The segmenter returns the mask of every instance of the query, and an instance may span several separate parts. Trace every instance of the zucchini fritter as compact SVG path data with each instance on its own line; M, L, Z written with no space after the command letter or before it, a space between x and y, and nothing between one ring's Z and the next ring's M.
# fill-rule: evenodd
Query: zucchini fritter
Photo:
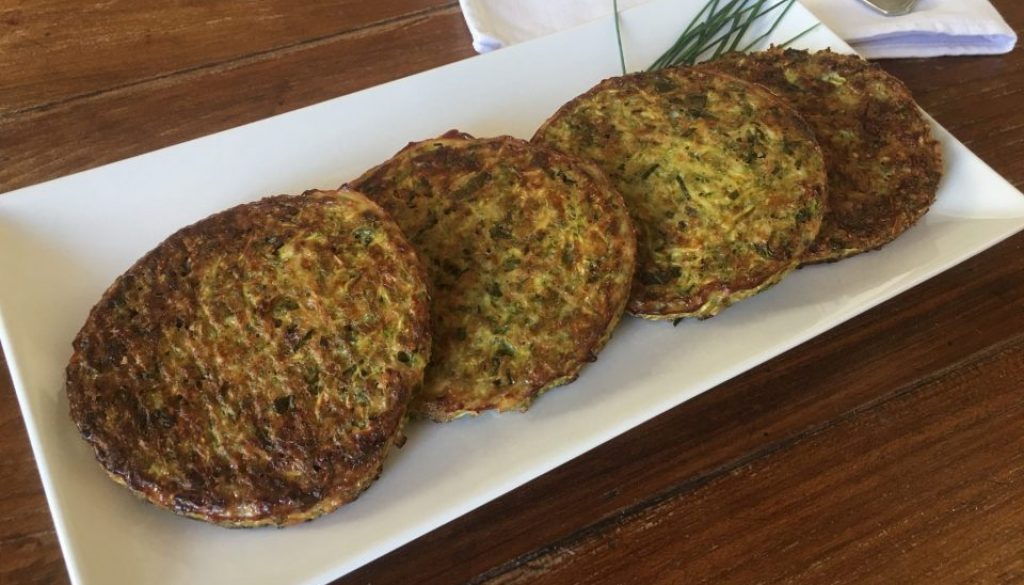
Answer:
M429 300L423 267L395 223L376 205L358 193L343 191L272 197L226 210L178 231L136 263L106 291L74 341L66 388L73 420L110 476L139 496L179 514L227 526L286 525L314 518L356 498L378 475L390 446L399 438L412 394L421 382L430 351Z
M585 362L594 360L620 318L629 293L635 259L635 235L622 199L599 170L586 163L512 137L478 139L453 131L441 137L409 145L390 160L364 174L351 185L380 203L404 230L424 260L432 286L433 358L427 369L424 386L412 405L413 411L440 422L489 409L526 409L541 392L574 379Z
M533 141L597 162L623 194L638 232L638 268L628 309L638 316L655 319L713 316L733 302L752 295L777 282L795 266L817 233L825 206L825 173L821 153L808 128L790 108L763 88L728 76L686 69L671 69L607 79L562 107L537 132Z
M801 50L774 48L752 54L732 53L701 66L728 73L764 85L791 104L811 126L824 152L829 180L829 207L817 240L803 259L804 263L832 261L881 247L894 239L923 216L934 200L943 169L940 145L933 137L929 126L904 84L877 66L857 56L837 54L827 50L813 53Z

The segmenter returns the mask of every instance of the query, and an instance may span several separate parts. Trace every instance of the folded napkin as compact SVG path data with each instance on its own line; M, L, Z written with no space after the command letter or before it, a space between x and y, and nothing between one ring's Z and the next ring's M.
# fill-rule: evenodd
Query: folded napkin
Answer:
M1018 38L988 0L921 0L912 14L895 17L883 16L857 0L803 0L804 4L825 24L867 58L930 57L944 55L994 54L1010 52ZM612 0L459 0L477 51L485 52L569 28L611 14ZM620 10L639 4L645 0L619 0Z
M912 14L888 18L860 2L848 0L802 0L807 8L863 56L870 59L941 56L946 55L1000 54L1009 52L1015 45L1017 36L988 0L920 0Z
M612 14L612 0L460 0L462 11L472 36L475 50L482 53L570 28ZM643 3L645 0L620 0L618 4L620 10Z

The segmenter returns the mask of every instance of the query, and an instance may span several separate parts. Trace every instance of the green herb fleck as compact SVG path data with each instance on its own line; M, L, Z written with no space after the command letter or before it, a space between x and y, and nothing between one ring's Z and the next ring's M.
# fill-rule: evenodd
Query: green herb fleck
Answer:
M690 198L690 192L684 179L682 176L677 174L675 177L676 182L685 198Z
M562 250L561 260L564 266L568 267L572 267L575 262L575 254L572 246L567 246Z
M769 243L757 243L753 244L755 251L761 256L767 259L771 259L774 258L774 252L771 247Z
M485 185L490 178L489 174L485 172L480 172L469 178L462 186L455 190L450 194L450 198L454 201L460 200L468 197Z
M158 425L164 428L172 428L176 422L176 417L172 414L158 408L150 412L150 418Z
M295 346L295 350L297 351L302 348L302 346L306 344L316 331L315 329L311 329L305 333Z
M645 180L658 169L660 165L659 163L655 163L647 169L646 169L642 175L642 180Z
M271 253L276 255L281 247L284 245L285 241L281 236L272 235L264 238L264 243L271 249Z
M320 368L315 364L308 365L303 375L304 380L310 393L315 395L320 392Z
M353 234L356 240L362 245L367 246L374 241L376 230L370 226L362 226L353 230Z
M275 299L272 310L272 314L276 317L283 317L287 312L299 309L299 303L293 298L285 296L280 296Z
M498 347L496 351L496 355L506 357L515 356L516 352L515 348L506 340L503 339L499 341Z
M492 239L511 239L513 235L510 229L506 224L499 223L492 226L489 231Z

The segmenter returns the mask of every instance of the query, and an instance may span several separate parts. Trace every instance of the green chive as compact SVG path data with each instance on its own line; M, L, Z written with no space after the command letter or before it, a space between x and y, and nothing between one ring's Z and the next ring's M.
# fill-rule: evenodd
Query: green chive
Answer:
M619 13L618 4L617 0L613 0L614 24L621 69L623 75L626 75L626 68L620 28Z
M794 4L794 0L790 0L785 6L780 15L775 20L766 32L753 40L750 44L743 48L743 51L748 51L759 44L762 41L771 35Z
M800 38L811 32L817 28L821 23L816 23L778 46L781 48L785 48L787 47Z
M691 65L706 58L716 58L725 53L738 50L749 51L767 38L774 32L796 0L777 0L770 4L767 0L708 0L676 40L647 70L655 70L682 64ZM771 13L773 19L767 31L740 48L746 35L754 23ZM811 31L812 27L786 42L785 46Z

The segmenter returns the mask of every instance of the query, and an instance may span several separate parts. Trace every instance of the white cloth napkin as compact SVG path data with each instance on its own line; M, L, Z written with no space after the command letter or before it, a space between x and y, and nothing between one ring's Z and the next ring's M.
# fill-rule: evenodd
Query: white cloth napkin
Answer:
M867 58L931 57L945 55L996 54L1010 52L1018 37L987 0L921 0L912 14L896 17L883 16L857 0L802 0L805 5L825 24ZM569 28L611 14L612 0L459 0L473 39L474 48L479 52L485 52ZM645 0L619 0L620 10L639 4Z
M460 0L462 11L472 36L475 50L482 53L570 28L612 14L612 0ZM619 0L619 10L642 4L645 0Z
M889 17L881 15L859 1L849 0L802 0L806 7L864 57L871 59L1008 53L1014 46L1018 37L988 0L920 0L912 13L903 16Z

